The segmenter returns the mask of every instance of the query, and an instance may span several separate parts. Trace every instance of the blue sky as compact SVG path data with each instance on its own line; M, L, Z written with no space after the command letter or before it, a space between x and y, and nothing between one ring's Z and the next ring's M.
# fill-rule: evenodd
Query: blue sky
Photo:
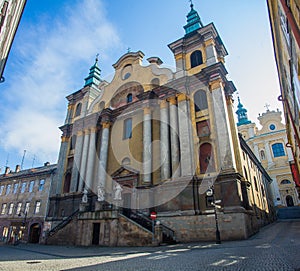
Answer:
M1 84L0 117L1 124L0 135L0 167L3 171L8 158L8 165L12 168L21 163L24 150L26 150L23 168L42 165L46 161L57 162L61 134L58 127L64 124L67 103L65 97L69 94L81 88L97 53L101 54L99 64L102 71L102 78L110 78L113 72L112 65L126 52L128 47L133 51L142 50L145 54L145 59L151 56L159 56L166 66L174 67L173 56L167 45L183 36L186 16L190 9L188 0L154 0L148 1L124 0L28 0L4 73L6 79L5 83ZM226 59L226 66L229 72L228 76L235 84L242 102L248 110L248 115L251 120L257 122L257 115L265 111L264 104L269 103L272 109L283 108L277 100L279 89L273 52L266 2L262 0L194 0L194 7L198 12L204 24L214 23L229 53Z

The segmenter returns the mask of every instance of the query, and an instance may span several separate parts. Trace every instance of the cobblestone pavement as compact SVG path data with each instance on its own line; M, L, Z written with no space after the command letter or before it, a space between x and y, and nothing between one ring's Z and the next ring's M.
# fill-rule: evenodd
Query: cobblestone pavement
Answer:
M45 246L41 245L25 244L21 244L17 246L8 246L4 245L0 246L0 270L7 271L48 270L46 271L59 270L66 270L75 271L80 270L89 271L93 270L114 271L153 271L181 271L192 270L196 271L209 270L250 270L291 271L300 270L300 259L299 255L300 247L300 220L291 220L289 221L279 221L262 229L258 234L247 240L230 242L224 242L219 245L212 243L201 243L179 244L170 246L126 248L82 247Z

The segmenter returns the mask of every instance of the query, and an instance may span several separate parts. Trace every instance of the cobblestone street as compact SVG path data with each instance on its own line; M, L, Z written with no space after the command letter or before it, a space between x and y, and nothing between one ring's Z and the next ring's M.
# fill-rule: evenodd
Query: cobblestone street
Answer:
M289 270L300 270L300 260L299 256L300 244L300 220L291 220L287 221L279 221L262 229L258 234L247 240L241 241L224 242L219 245L212 243L200 243L180 244L169 246L152 247L120 248L92 247L74 247L48 246L28 244L27 245L21 244L17 246L8 246L4 245L0 246L0 252L1 258L0 267L0 271L53 270L103 270L107 271L132 270L144 271L157 270L162 271L211 270L276 270L280 271Z

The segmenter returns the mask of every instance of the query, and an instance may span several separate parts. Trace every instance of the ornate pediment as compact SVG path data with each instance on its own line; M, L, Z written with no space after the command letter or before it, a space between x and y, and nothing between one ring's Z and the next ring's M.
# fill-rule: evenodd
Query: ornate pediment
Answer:
M117 180L118 179L119 179L135 176L139 175L139 171L136 170L127 166L122 166L110 176L112 177L112 178Z

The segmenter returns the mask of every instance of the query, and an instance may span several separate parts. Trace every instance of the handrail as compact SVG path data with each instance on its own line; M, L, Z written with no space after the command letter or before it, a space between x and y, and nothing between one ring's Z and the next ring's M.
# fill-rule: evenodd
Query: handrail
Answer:
M48 232L48 236L52 236L59 230L65 226L72 220L74 216L78 214L79 210L78 208L76 211L72 213L72 214L62 221L52 229Z

